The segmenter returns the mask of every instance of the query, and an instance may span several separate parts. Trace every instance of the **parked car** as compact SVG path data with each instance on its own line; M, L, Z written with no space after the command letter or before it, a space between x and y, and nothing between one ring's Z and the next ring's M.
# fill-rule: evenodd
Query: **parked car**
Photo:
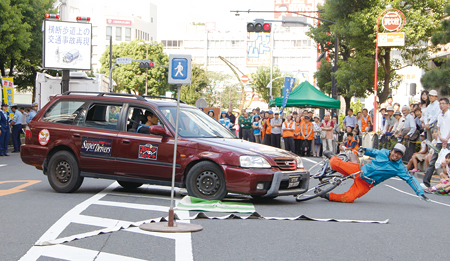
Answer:
M131 94L66 92L53 98L33 119L27 126L25 143L21 148L21 157L23 162L43 171L53 189L58 192L74 192L80 187L85 177L110 179L115 180L124 188L136 188L144 184L171 185L175 128L176 102L170 99L159 99ZM222 199L230 192L246 194L256 197L272 198L283 195L297 195L305 192L308 188L309 172L304 167L301 158L287 151L238 139L228 130L197 108L184 104L180 104L179 125L179 134L176 163L175 185L187 189L189 195L205 199ZM148 121L152 122L145 126Z

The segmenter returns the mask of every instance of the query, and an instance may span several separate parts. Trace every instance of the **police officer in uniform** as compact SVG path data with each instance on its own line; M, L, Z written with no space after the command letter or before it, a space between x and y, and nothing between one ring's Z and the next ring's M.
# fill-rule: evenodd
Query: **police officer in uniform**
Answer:
M22 118L23 116L16 105L15 105L11 107L11 109L14 114L11 120L10 124L12 128L12 137L14 148L15 149L11 153L16 153L20 152L21 141L20 140L20 135L22 132Z
M26 123L28 124L34 117L37 113L38 109L38 102L37 104L36 102L32 104L32 109L29 113L26 119Z
M8 143L10 132L9 123L10 117L8 112L7 111L8 105L4 103L2 103L0 113L0 156L9 156L7 153Z

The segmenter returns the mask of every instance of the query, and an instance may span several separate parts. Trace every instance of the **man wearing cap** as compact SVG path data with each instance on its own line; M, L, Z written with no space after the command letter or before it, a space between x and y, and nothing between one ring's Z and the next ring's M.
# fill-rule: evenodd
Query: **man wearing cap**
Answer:
M10 125L12 128L12 133L11 131L14 149L11 153L16 153L20 152L21 141L20 140L20 135L22 131L22 119L23 115L22 114L18 109L15 105L11 107L11 109L14 114L11 120Z
M357 120L355 116L353 115L353 111L351 108L347 110L348 115L344 117L343 123L346 128L349 127L353 130L356 124L357 124Z
M388 179L396 176L407 182L419 197L422 200L429 201L419 183L406 169L401 159L404 154L406 149L404 145L400 144L396 144L391 151L384 149L379 150L368 148L361 148L365 155L375 158L370 163L366 164L361 168L359 163L346 162L335 156L329 151L324 152L324 155L330 158L330 165L332 169L346 176L359 172L359 174L355 175L353 184L348 191L342 194L331 193L325 194L322 197L332 201L348 203L353 203L355 199L359 198L366 194L370 189Z
M274 116L275 116L272 120L271 118L270 124L272 128L271 131L271 146L278 148L281 148L280 144L282 128L282 119L279 118L279 112L275 112Z
M429 93L429 97L430 103L427 107L424 117L424 122L425 126L424 128L427 132L427 139L432 142L432 130L437 128L436 127L437 119L441 111L439 107L438 95L436 90L431 90Z
M1 107L0 116L0 156L9 156L7 153L8 143L10 132L9 123L10 117L8 112L7 111L8 106L6 103L2 103Z
M26 119L26 123L28 124L35 116L37 114L38 108L38 102L37 104L36 102L32 104L32 109L28 115Z
M387 107L387 110L386 110L389 116L389 118L387 123L386 132L386 136L392 136L392 135L394 131L394 126L396 125L397 121L397 120L394 116L394 110L392 106Z
M442 98L439 100L440 112L437 121L438 137L436 147L440 150L444 148L450 149L449 141L450 137L450 120L449 101L447 98ZM433 173L435 169L435 165L437 158L438 160L439 153L434 153L430 161L429 166L427 170L423 179L424 185L429 188L430 186L430 181ZM427 112L428 114L428 107Z

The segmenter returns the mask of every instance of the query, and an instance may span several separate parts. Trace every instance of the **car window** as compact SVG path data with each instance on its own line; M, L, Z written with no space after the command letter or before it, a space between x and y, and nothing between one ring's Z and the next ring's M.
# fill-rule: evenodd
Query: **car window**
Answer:
M118 120L119 118L119 114L123 106L119 106L108 104L91 104L86 112L84 109L78 116L75 121L76 126L81 126L93 128L108 129L113 130L117 129Z
M49 122L65 124L72 124L73 121L82 110L82 107L85 102L83 101L69 101L63 100L56 103L49 108L45 113L42 120Z
M183 137L194 138L209 138L213 137L230 138L236 138L233 134L220 124L216 121L203 112L197 109L193 108L185 108L181 107L179 114L179 135ZM175 129L176 107L159 107L162 114L172 126Z
M146 115L153 115L154 118L150 120L149 124L159 125L163 126L163 124L156 114L153 110L147 108L133 107L129 107L127 121L126 125L127 127L127 132L141 133L148 134L148 133L144 131L146 127L147 128L146 124L148 121L148 117L147 119Z

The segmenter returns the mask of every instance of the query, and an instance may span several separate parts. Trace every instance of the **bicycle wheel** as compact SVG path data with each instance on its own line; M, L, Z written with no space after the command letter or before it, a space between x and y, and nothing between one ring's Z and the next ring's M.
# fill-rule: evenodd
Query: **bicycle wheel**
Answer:
M337 178L332 178L318 184L318 185L309 189L304 193L297 196L296 199L297 202L305 201L318 197L327 193L331 191L341 184L341 180Z

